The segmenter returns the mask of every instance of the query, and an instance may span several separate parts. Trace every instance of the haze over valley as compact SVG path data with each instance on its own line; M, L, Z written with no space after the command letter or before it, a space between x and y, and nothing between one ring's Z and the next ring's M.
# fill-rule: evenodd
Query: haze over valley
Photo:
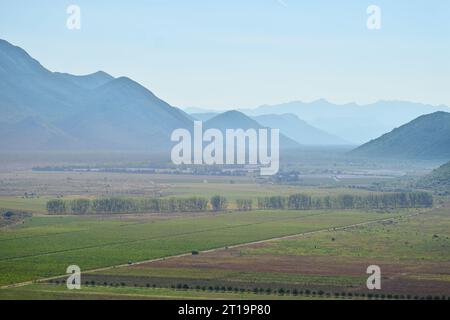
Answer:
M31 10L29 0L2 0L0 6L0 197L0 300L180 300L181 309L155 301L148 310L188 317L190 300L200 300L205 309L213 299L235 306L271 306L270 300L433 300L450 300L450 95L447 87L450 82L448 29L450 4L443 1L383 1L369 6L359 1L216 1L98 1L80 0L71 5L51 0L43 0Z

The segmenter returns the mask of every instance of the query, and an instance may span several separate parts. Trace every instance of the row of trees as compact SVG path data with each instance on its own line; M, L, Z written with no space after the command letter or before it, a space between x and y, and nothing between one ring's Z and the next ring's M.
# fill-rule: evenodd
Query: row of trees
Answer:
M344 291L326 292L322 290L295 288L258 287L214 285L209 286L189 283L181 283L169 285L165 285L146 283L134 283L97 281L93 280L84 282L84 286L101 287L124 287L147 288L170 288L174 290L181 290L186 291L188 290L231 293L251 293L261 295L279 295L306 296L335 298L350 299L354 298L357 299L405 300L445 300L450 301L450 296L442 295L431 295L423 296L408 294L379 293L365 292L348 292ZM65 285L67 281L55 279L57 280L49 280L50 284L60 285Z
M258 209L264 210L269 209L282 209L301 210L324 209L376 209L399 208L412 208L433 207L433 198L431 194L426 192L397 192L395 193L381 193L361 195L347 194L332 196L314 197L304 194L295 194L287 197L281 196L262 197L258 199Z
M209 200L201 197L154 199L144 199L113 197L94 199L79 199L68 201L60 199L47 201L47 211L52 214L65 214L69 213L81 215L92 213L141 213L148 212L155 213L186 212L223 211L228 209L229 203L225 197L219 196L214 196ZM258 210L281 209L297 210L340 209L376 209L399 208L412 208L431 207L433 203L433 198L431 194L424 192L400 192L396 193L386 193L359 195L343 194L343 195L315 197L305 194L297 194L286 196L258 197L257 206ZM236 199L235 209L242 211L248 211L253 209L253 199Z
M200 212L208 210L208 200L200 197L180 198L158 199L142 199L115 197L108 197L91 200L87 199L79 199L67 201L61 199L51 200L47 202L47 211L52 214L65 214L69 213L81 215L92 213L138 213L149 212L153 213L176 212Z

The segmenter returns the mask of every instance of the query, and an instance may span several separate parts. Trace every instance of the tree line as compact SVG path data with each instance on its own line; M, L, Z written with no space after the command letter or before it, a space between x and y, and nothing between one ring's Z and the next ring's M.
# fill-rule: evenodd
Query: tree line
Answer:
M56 199L47 201L47 211L51 214L74 214L81 215L85 214L116 213L156 213L187 212L224 211L229 208L229 202L227 198L217 195L209 199L198 197L158 199L154 198L144 199L117 197L109 197L94 199L80 199L70 200ZM257 199L257 209L262 210L278 209L297 210L342 209L376 209L399 208L420 208L433 206L433 198L431 194L426 192L399 192L395 193L383 193L360 195L345 194L332 196L313 196L305 194L295 194L288 196L275 196L261 197ZM240 211L249 211L253 209L253 199L236 199L235 208Z
M296 194L288 196L278 196L262 197L258 198L258 202L257 206L259 210L276 209L305 210L322 209L376 209L399 208L420 208L433 206L433 198L431 194L426 192L397 192L393 193L372 193L363 195L347 194L343 194L332 196L312 196L305 194Z
M79 214L112 213L142 213L146 212L151 213L188 212L202 212L208 210L208 199L198 197L182 198L154 199L141 199L118 197L106 197L92 200L88 199L64 200L60 199L50 200L47 203L47 211L52 214ZM219 206L216 210L222 210L223 208Z

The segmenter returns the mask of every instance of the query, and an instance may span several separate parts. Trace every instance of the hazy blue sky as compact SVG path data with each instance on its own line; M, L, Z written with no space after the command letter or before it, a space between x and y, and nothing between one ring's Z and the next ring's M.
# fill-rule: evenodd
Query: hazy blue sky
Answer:
M139 82L173 105L212 108L248 107L299 100L309 101L321 98L340 103L352 102L369 103L381 99L398 99L437 104L450 104L450 0L345 0L341 1L259 0L145 0L137 1L85 0L62 1L52 0L0 0L0 37L22 47L50 70L82 74L103 70L115 76L125 75ZM75 3L81 7L81 30L71 31L66 28L66 7ZM367 30L367 7L372 4L380 6L382 13L382 29L378 31Z

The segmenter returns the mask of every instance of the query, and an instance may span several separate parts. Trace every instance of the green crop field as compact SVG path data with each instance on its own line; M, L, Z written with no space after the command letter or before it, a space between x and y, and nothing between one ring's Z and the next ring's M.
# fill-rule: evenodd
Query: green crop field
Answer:
M53 198L51 197L30 198L18 197L14 197L11 196L7 197L0 197L0 208L24 211L46 213L46 202Z
M400 218L391 223L379 224L355 228L351 232L337 231L326 234L316 234L310 237L308 241L300 240L289 240L277 241L267 244L264 248L250 249L248 253L265 255L264 254L296 255L303 256L308 255L344 257L353 258L367 258L390 261L450 262L450 212L448 208L438 208L427 214L411 217ZM335 241L330 241L330 237L334 237Z
M172 259L99 271L84 276L84 282L97 287L148 288L152 287L181 290L183 288L195 295L200 289L210 291L209 297L214 299L214 293L239 291L257 293L262 300L268 294L278 293L278 297L307 298L312 294L317 298L364 298L369 297L404 299L438 298L446 300L450 293L450 217L448 208L441 207L424 211L417 215L410 215L340 230L331 229L321 232L308 234L297 237L241 246L237 248L222 249L195 256L185 256ZM372 264L380 265L383 275L382 290L370 293L366 287L366 267Z
M406 211L398 211L390 213L381 213L347 210L349 211L269 211L235 212L204 216L193 216L170 219L139 218L133 219L101 219L94 217L61 216L57 217L39 216L28 219L19 226L0 231L0 284L4 285L63 274L67 266L75 264L86 270L122 264L132 261L139 261L175 255L196 250L204 250L329 228L348 225L370 220L384 219L407 213Z

